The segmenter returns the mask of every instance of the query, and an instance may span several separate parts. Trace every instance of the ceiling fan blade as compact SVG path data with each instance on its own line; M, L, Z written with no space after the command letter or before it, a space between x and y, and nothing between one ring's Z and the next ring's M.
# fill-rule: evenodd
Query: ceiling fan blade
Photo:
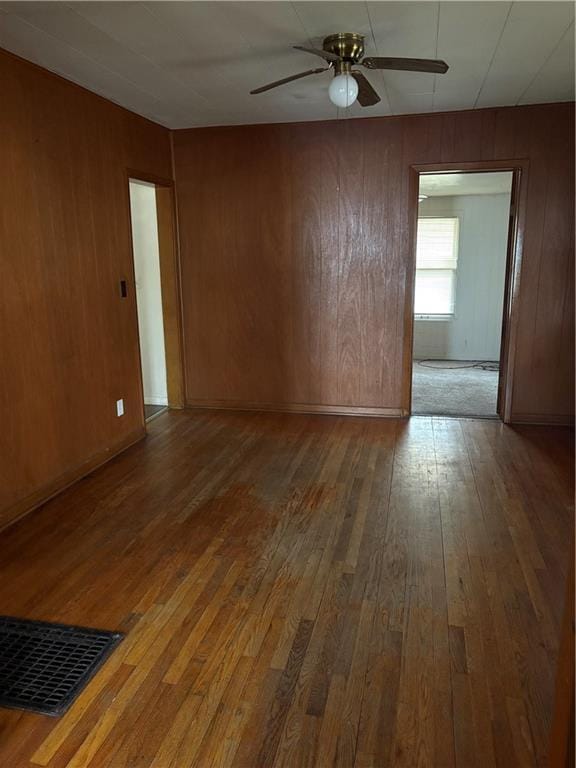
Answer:
M352 71L351 73L358 85L358 93L357 100L362 107L371 106L376 104L381 101L379 96L365 76L360 71Z
M443 74L449 69L448 65L443 60L410 58L382 57L367 57L360 63L368 69L400 70Z
M301 46L293 46L293 48L302 51L316 55L321 57L327 61L332 62L332 63L341 61L341 57L336 54L326 51L318 49Z
M250 91L250 94L258 94L298 79L323 72L328 71L331 67L321 67L323 68L318 68L287 77Z

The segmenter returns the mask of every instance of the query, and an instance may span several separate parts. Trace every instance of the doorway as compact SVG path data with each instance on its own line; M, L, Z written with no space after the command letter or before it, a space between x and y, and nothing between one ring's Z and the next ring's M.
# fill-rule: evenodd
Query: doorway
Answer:
M143 416L146 423L170 407L183 407L183 375L176 234L172 182L162 182L130 173L128 181L139 346L140 350Z
M507 307L515 244L515 207L513 203L517 180L513 169L461 171L421 171L418 175L418 193L412 326L412 394L411 413L415 415L439 415L457 417L504 418L504 394L507 333Z

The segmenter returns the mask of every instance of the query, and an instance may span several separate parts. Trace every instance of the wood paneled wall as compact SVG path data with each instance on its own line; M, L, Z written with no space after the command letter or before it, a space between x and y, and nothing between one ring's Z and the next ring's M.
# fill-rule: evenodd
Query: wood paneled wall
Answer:
M6 53L0 52L1 105L0 112L0 242L1 246L0 313L0 526L144 434L131 250L127 168L171 178L170 132L50 73ZM128 299L120 299L119 280L128 279ZM126 414L116 417L115 400L124 397Z
M527 196L513 408L515 420L565 421L573 412L573 105L549 105L455 113L319 123L202 129L173 132L179 210L187 404L398 414L403 410L406 285L409 275L409 169L412 164L527 159L529 168L523 179ZM169 132L13 55L0 51L2 106L0 113L0 231L2 278L0 282L0 456L0 526L144 434L130 235L127 169L168 180L173 175ZM119 280L129 280L128 299L119 299ZM116 417L115 400L125 398L126 416Z
M406 331L404 315L409 261L409 169L412 164L527 159L529 169L522 179L527 197L520 289L519 328L513 396L513 419L520 421L566 421L573 412L573 105L561 104L334 122L192 129L172 133L179 212L188 404L331 410L354 409L399 415L405 405L402 362Z

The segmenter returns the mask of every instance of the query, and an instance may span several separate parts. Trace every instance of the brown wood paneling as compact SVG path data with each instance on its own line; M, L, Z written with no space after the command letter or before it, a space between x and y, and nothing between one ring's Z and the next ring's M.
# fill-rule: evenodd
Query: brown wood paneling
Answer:
M573 206L573 104L556 104L439 114L317 123L196 129L173 132L181 240L182 281L188 405L258 403L304 407L308 405L406 410L409 369L403 358L408 322L406 308L413 281L410 274L410 167L415 164L523 160L529 168L520 181L526 205L513 392L512 419L569 420L573 413Z
M0 233L2 272L0 283L0 401L2 429L0 436L0 526L86 471L144 433L132 265L126 168L137 167L159 176L172 178L169 132L13 55L0 51L2 102L0 113ZM119 280L129 280L128 299L120 299ZM126 414L116 417L115 400L124 397Z

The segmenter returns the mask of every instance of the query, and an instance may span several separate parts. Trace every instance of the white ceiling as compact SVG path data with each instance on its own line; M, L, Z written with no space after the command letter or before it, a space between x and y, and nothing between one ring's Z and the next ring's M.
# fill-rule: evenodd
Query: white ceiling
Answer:
M277 122L413 113L572 100L574 96L574 3L564 2L163 2L0 2L0 46L7 49L151 119L172 128L208 125ZM331 73L312 76L260 95L251 96L248 91L273 80L323 65L319 58L291 49L294 44L320 44L324 36L341 30L366 34L366 55L444 58L451 67L445 76L404 72L364 72L383 98L378 105L363 109L357 104L345 112L330 105L327 94Z
M420 174L419 194L429 196L451 196L507 193L511 191L512 179L512 172L472 172L466 173Z

